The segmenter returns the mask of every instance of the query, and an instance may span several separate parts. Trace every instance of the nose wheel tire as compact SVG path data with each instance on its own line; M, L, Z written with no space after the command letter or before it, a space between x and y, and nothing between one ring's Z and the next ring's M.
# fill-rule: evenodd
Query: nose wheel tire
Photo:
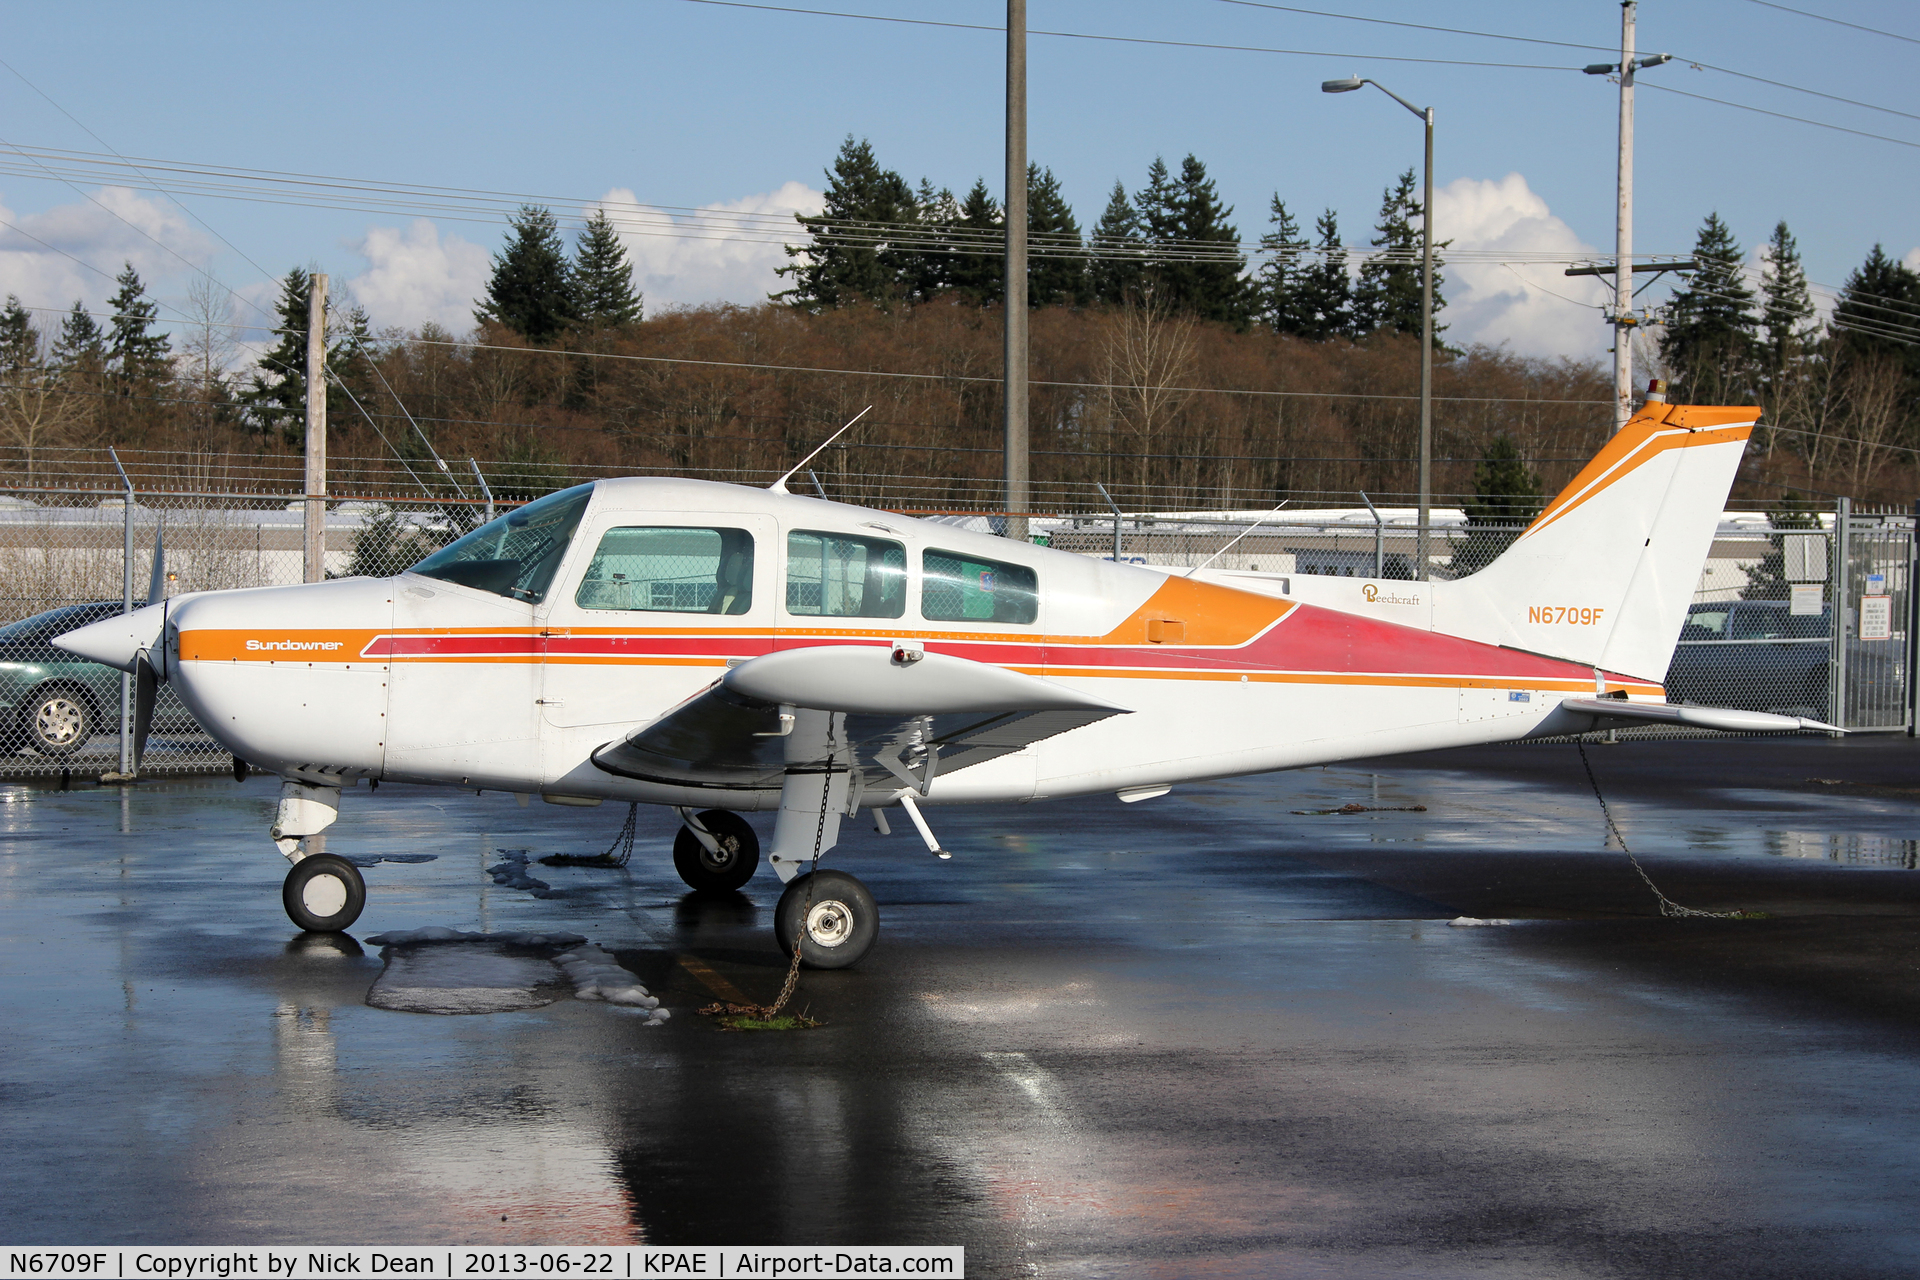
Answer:
M360 915L365 903L365 885L358 869L344 859L329 854L317 854L302 859L290 869L283 886L283 903L290 919L303 930L319 933L340 932L349 927Z
M715 838L719 846L718 852L707 850L692 830L683 825L676 834L673 853L676 870L687 885L698 892L721 893L737 891L751 879L759 863L760 846L756 833L744 819L729 811L711 810L698 814L698 819Z
M790 957L798 945L802 966L816 969L836 969L851 966L864 957L878 936L878 909L870 892L858 879L841 871L821 870L790 881L775 911L775 933L781 947Z

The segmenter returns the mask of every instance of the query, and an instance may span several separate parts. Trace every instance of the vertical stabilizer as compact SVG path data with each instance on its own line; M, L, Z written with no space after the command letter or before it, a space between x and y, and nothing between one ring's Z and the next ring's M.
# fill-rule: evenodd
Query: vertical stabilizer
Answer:
M1617 673L1659 681L1664 676L1748 439L1760 413L1755 407L1708 407L1649 403L1623 427L1501 556L1483 570L1436 590L1434 630L1570 660Z

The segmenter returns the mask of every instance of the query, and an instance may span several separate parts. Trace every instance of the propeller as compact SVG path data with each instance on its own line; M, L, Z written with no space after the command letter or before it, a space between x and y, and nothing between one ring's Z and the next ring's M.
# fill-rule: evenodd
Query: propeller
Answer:
M145 649L138 653L132 674L133 712L132 772L137 776L151 727L156 707L158 687L165 682L164 669L155 667ZM164 522L157 524L147 604L164 603L167 577L165 565ZM166 633L164 615L158 641L164 651Z

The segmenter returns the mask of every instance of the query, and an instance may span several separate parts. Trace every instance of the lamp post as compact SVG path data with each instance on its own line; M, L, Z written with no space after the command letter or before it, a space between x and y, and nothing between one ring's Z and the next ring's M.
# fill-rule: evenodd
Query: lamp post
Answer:
M1419 108L1372 79L1357 77L1322 82L1322 91L1328 93L1345 93L1371 83L1423 121L1425 134L1422 248L1422 331L1420 399L1418 527L1416 545L1416 580L1424 581L1429 578L1429 531L1432 496L1432 371L1433 337L1433 108Z

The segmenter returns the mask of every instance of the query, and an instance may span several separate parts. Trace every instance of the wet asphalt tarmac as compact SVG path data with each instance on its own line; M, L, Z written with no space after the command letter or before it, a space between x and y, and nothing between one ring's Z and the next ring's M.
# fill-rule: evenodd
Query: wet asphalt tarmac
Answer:
M1920 1270L1920 746L1901 739L1638 743L1589 750L1624 832L1666 894L1694 908L1764 910L1767 920L1664 919L1604 828L1572 748L1535 746L1434 754L1193 787L1133 806L1106 799L930 813L953 862L854 825L828 862L865 878L883 907L882 941L858 970L805 976L800 999L826 1026L799 1034L722 1032L693 1012L719 992L771 998L784 974L768 920L779 885L764 869L742 896L711 902L686 895L671 869L666 815L645 810L632 863L623 871L531 867L553 896L492 883L500 851L598 853L625 815L391 786L348 794L331 853L433 855L433 861L373 865L357 937L432 924L488 933L575 931L613 951L674 1013L665 1027L566 995L523 1011L446 1017L367 1007L380 949L296 934L278 903L283 864L267 843L273 780L181 780L121 789L0 788L0 1236L10 1243L963 1243L973 1276L1913 1276ZM1513 918L1510 926L1450 927L1460 915ZM1295 815L1355 803L1375 812Z

